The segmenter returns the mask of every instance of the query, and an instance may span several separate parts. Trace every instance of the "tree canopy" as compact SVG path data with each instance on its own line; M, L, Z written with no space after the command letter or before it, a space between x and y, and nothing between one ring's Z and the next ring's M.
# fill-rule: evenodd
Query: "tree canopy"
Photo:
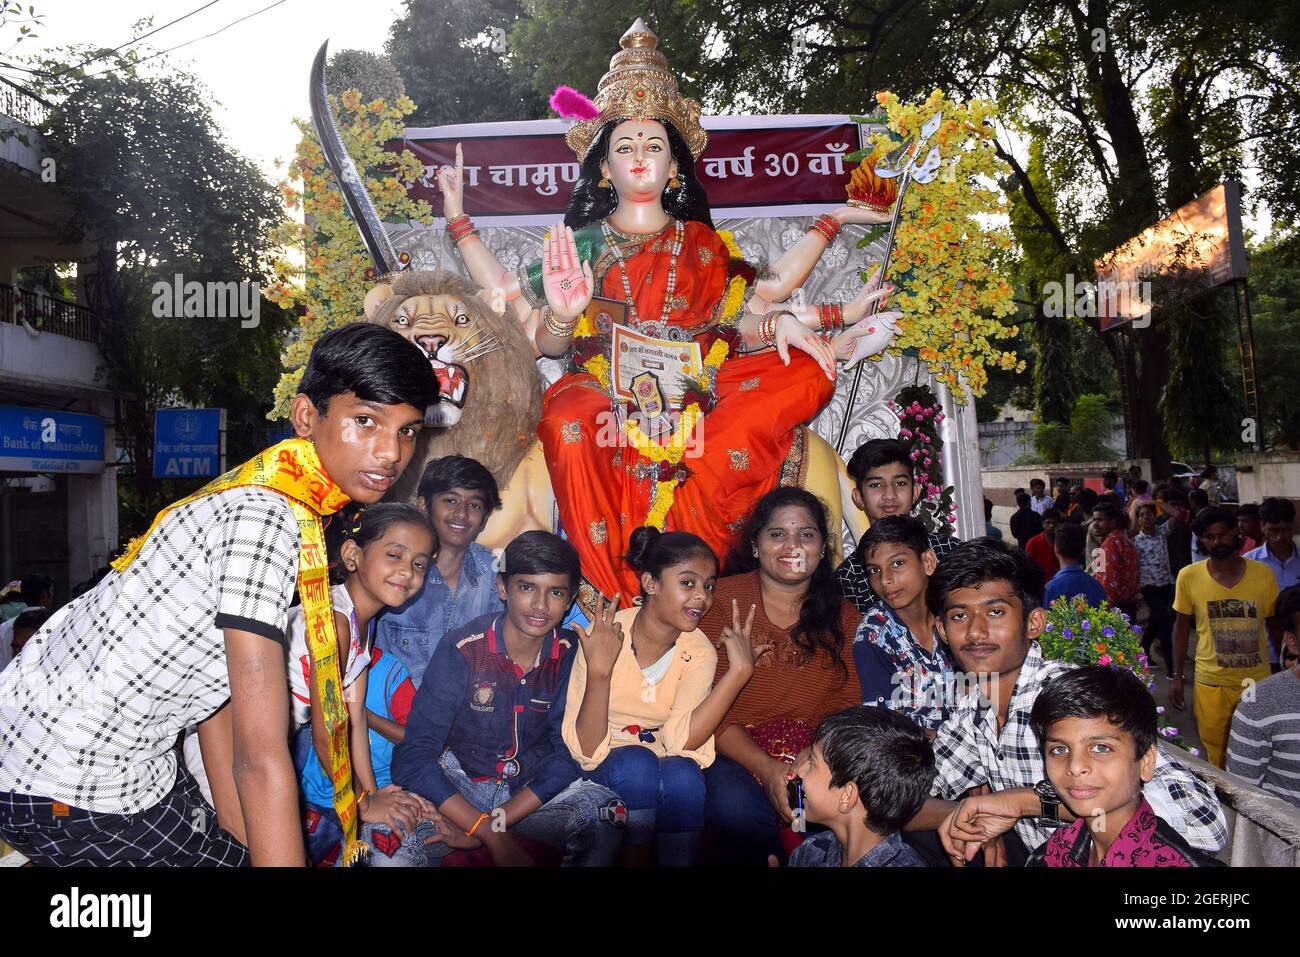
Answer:
M123 534L139 531L160 505L188 490L152 477L153 411L178 404L227 408L229 461L247 457L265 444L270 397L277 377L279 344L291 320L285 311L263 299L258 302L258 326L250 328L238 318L173 318L156 315L154 284L182 276L184 282L265 283L272 277L271 229L284 218L277 190L252 162L231 149L212 117L209 94L194 77L174 69L160 76L142 74L129 56L100 59L89 73L72 67L86 59L86 50L69 49L42 59L43 74L35 74L37 91L57 104L40 130L71 212L65 229L69 239L93 238L100 252L85 274L89 301L98 316L105 380L121 399L116 431L130 461L121 485Z

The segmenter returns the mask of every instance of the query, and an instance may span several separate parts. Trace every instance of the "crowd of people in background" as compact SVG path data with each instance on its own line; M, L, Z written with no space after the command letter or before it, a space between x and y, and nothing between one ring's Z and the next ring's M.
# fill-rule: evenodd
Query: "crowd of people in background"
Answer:
M1193 480L1192 489L1172 481L1153 488L1134 466L1122 482L1115 471L1105 473L1100 494L1064 478L1056 481L1057 497L1048 504L1043 479L1031 480L1029 493L1016 490L1017 509L1010 520L1013 535L1048 579L1044 602L1081 594L1092 605L1103 599L1143 623L1143 650L1163 667L1174 706L1181 709L1188 697L1188 648L1195 647L1191 701L1207 759L1300 804L1300 773L1300 751L1284 736L1300 717L1290 692L1295 681L1290 604L1299 600L1300 563L1295 536L1295 506L1289 499L1270 497L1261 502L1226 506L1212 468ZM1039 523L1042 530L1025 539Z
M776 488L760 500L725 556L687 532L636 528L624 560L639 574L639 594L576 602L584 573L572 544L551 532L524 532L496 556L476 542L502 498L489 469L455 454L427 464L415 504L384 504L355 477L366 462L344 437L363 418L406 456L425 396L403 341L377 326L351 325L317 342L293 410L302 445L354 500L325 527L342 687L325 686L347 708L352 792L371 866L425 867L462 864L898 866L1201 866L1227 843L1226 819L1213 789L1159 744L1152 692L1126 670L1048 660L1038 643L1054 600L1104 601L1145 624L1143 647L1164 668L1176 708L1190 695L1209 760L1300 806L1300 567L1291 502L1278 498L1228 511L1211 482L1193 490L1107 473L1101 494L1063 479L1017 491L1009 543L999 534L963 542L917 517L921 490L906 446L892 438L866 441L848 461L853 503L871 524L843 558L824 503L800 488ZM308 609L295 601L298 520L274 491L248 484L185 500L163 515L137 552L51 616L55 583L34 573L0 596L11 662L0 677L0 836L38 864L343 864L348 831L335 806L340 774L308 637ZM132 678L68 698L48 694L88 668ZM1186 658L1195 634L1194 676Z

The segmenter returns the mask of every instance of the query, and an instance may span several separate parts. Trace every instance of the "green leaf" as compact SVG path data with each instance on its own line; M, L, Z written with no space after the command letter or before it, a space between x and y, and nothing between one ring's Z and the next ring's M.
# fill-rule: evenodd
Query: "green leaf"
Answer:
M888 232L888 224L880 224L868 227L862 238L857 243L858 248L864 248L869 245L886 236Z

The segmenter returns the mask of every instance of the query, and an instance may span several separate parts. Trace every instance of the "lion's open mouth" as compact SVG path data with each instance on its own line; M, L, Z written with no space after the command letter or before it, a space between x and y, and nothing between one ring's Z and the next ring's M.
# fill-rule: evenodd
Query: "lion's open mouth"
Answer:
M468 374L463 366L446 361L438 355L443 352L447 341L446 337L439 335L427 335L417 337L416 342L425 353L439 384L440 394L440 402L453 404L457 409L463 409L468 389Z

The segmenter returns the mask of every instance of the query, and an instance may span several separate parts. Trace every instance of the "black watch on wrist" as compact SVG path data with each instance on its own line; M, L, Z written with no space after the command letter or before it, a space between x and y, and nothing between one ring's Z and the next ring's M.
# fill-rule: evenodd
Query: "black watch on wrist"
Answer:
M1040 816L1034 820L1039 826L1053 828L1059 827L1061 823L1059 812L1061 802L1059 796L1048 779L1042 779L1032 788L1039 797L1040 805Z

